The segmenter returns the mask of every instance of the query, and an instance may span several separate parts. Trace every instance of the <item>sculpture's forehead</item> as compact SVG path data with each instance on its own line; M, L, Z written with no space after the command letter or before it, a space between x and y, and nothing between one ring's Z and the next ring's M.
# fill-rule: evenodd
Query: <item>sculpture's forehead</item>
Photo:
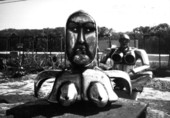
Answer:
M69 21L80 23L89 22L93 22L94 23L95 22L93 18L86 14L77 14L79 15L74 15L69 18Z

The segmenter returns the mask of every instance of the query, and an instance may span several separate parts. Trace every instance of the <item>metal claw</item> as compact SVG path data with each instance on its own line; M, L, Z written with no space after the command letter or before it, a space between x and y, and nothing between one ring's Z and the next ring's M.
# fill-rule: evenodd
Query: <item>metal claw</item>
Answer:
M59 102L64 106L69 106L75 102L78 95L78 93L76 87L74 83L65 83L61 86L60 91L59 98Z
M114 81L116 86L122 88L124 88L125 92L126 90L129 95L131 95L132 91L132 87L131 80L128 74L128 73L118 70L107 70L109 71L104 71L108 77Z
M34 86L34 96L38 98L42 96L38 95L40 94L39 91L43 83L47 80L51 78L56 78L57 75L63 71L61 70L45 70L47 71L43 71L39 73L35 79Z
M89 99L93 101L91 102L94 102L98 107L102 107L106 106L109 100L108 95L108 94L105 88L101 83L97 82L93 83L91 83L91 86L89 88L89 92L88 90L89 94Z

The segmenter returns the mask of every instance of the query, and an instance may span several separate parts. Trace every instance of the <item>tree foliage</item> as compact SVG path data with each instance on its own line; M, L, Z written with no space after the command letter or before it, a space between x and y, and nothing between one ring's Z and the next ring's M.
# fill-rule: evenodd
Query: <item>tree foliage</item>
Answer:
M169 54L170 52L170 45L169 47L170 41L170 26L166 23L162 23L156 26L151 27L147 26L143 27L144 26L141 26L133 29L134 36L135 35L139 41L139 47L142 48L146 49L148 51L146 52L153 53L162 53Z
M64 28L62 27L57 27L59 28L51 29L48 28L40 30L32 29L33 30L25 29L21 30L11 29L7 29L0 31L0 39L1 43L0 47L0 51L14 51L21 50L18 46L20 44L24 45L23 46L22 50L24 51L61 51L62 43L63 45L64 35Z
M33 30L27 29L18 30L16 29L9 29L1 30L0 33L0 42L1 40L0 47L0 51L5 51L22 50L17 48L18 44L23 44L23 51L64 51L65 47L64 43L65 41L64 27L59 27L52 29L48 28L40 29L31 29ZM154 26L151 27L147 26L140 26L133 29L132 31L126 32L130 36L131 40L138 40L138 42L139 48L143 48L144 49L149 53L157 53L161 51L161 53L169 53L170 51L170 45L169 47L170 41L170 26L166 23L161 23L161 24ZM109 40L118 40L121 32L115 32L112 28L102 27L98 27L98 32L99 42L104 40L108 41Z

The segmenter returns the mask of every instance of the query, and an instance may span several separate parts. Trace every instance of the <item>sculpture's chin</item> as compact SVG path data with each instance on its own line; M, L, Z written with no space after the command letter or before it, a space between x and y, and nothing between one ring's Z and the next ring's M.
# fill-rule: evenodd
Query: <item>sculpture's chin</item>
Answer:
M80 55L75 55L73 59L73 62L77 64L78 65L86 65L90 63L90 59L89 56L82 54L78 54Z

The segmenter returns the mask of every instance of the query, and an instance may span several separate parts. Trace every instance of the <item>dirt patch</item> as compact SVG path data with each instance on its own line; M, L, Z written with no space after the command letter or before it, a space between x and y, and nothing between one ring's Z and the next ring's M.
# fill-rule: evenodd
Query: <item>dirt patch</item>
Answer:
M170 93L170 81L161 81L163 80L158 79L154 79L144 87L150 87L157 90L164 91L169 91ZM168 79L170 80L170 78Z
M137 100L144 102L148 104L148 108L150 109L148 112L148 118L154 118L154 116L151 117L150 115L152 114L152 115L154 114L158 116L156 117L163 118L170 118L170 77L166 77L168 78L155 78L147 84L144 88L143 92L139 95L139 99Z
M170 116L166 113L162 111L156 109L150 108L152 107L148 107L146 112L146 116L148 116L145 118L170 118Z
M153 109L161 111L169 115L170 115L170 101L155 100L147 99L140 99L138 100L146 103L147 103L151 109Z

